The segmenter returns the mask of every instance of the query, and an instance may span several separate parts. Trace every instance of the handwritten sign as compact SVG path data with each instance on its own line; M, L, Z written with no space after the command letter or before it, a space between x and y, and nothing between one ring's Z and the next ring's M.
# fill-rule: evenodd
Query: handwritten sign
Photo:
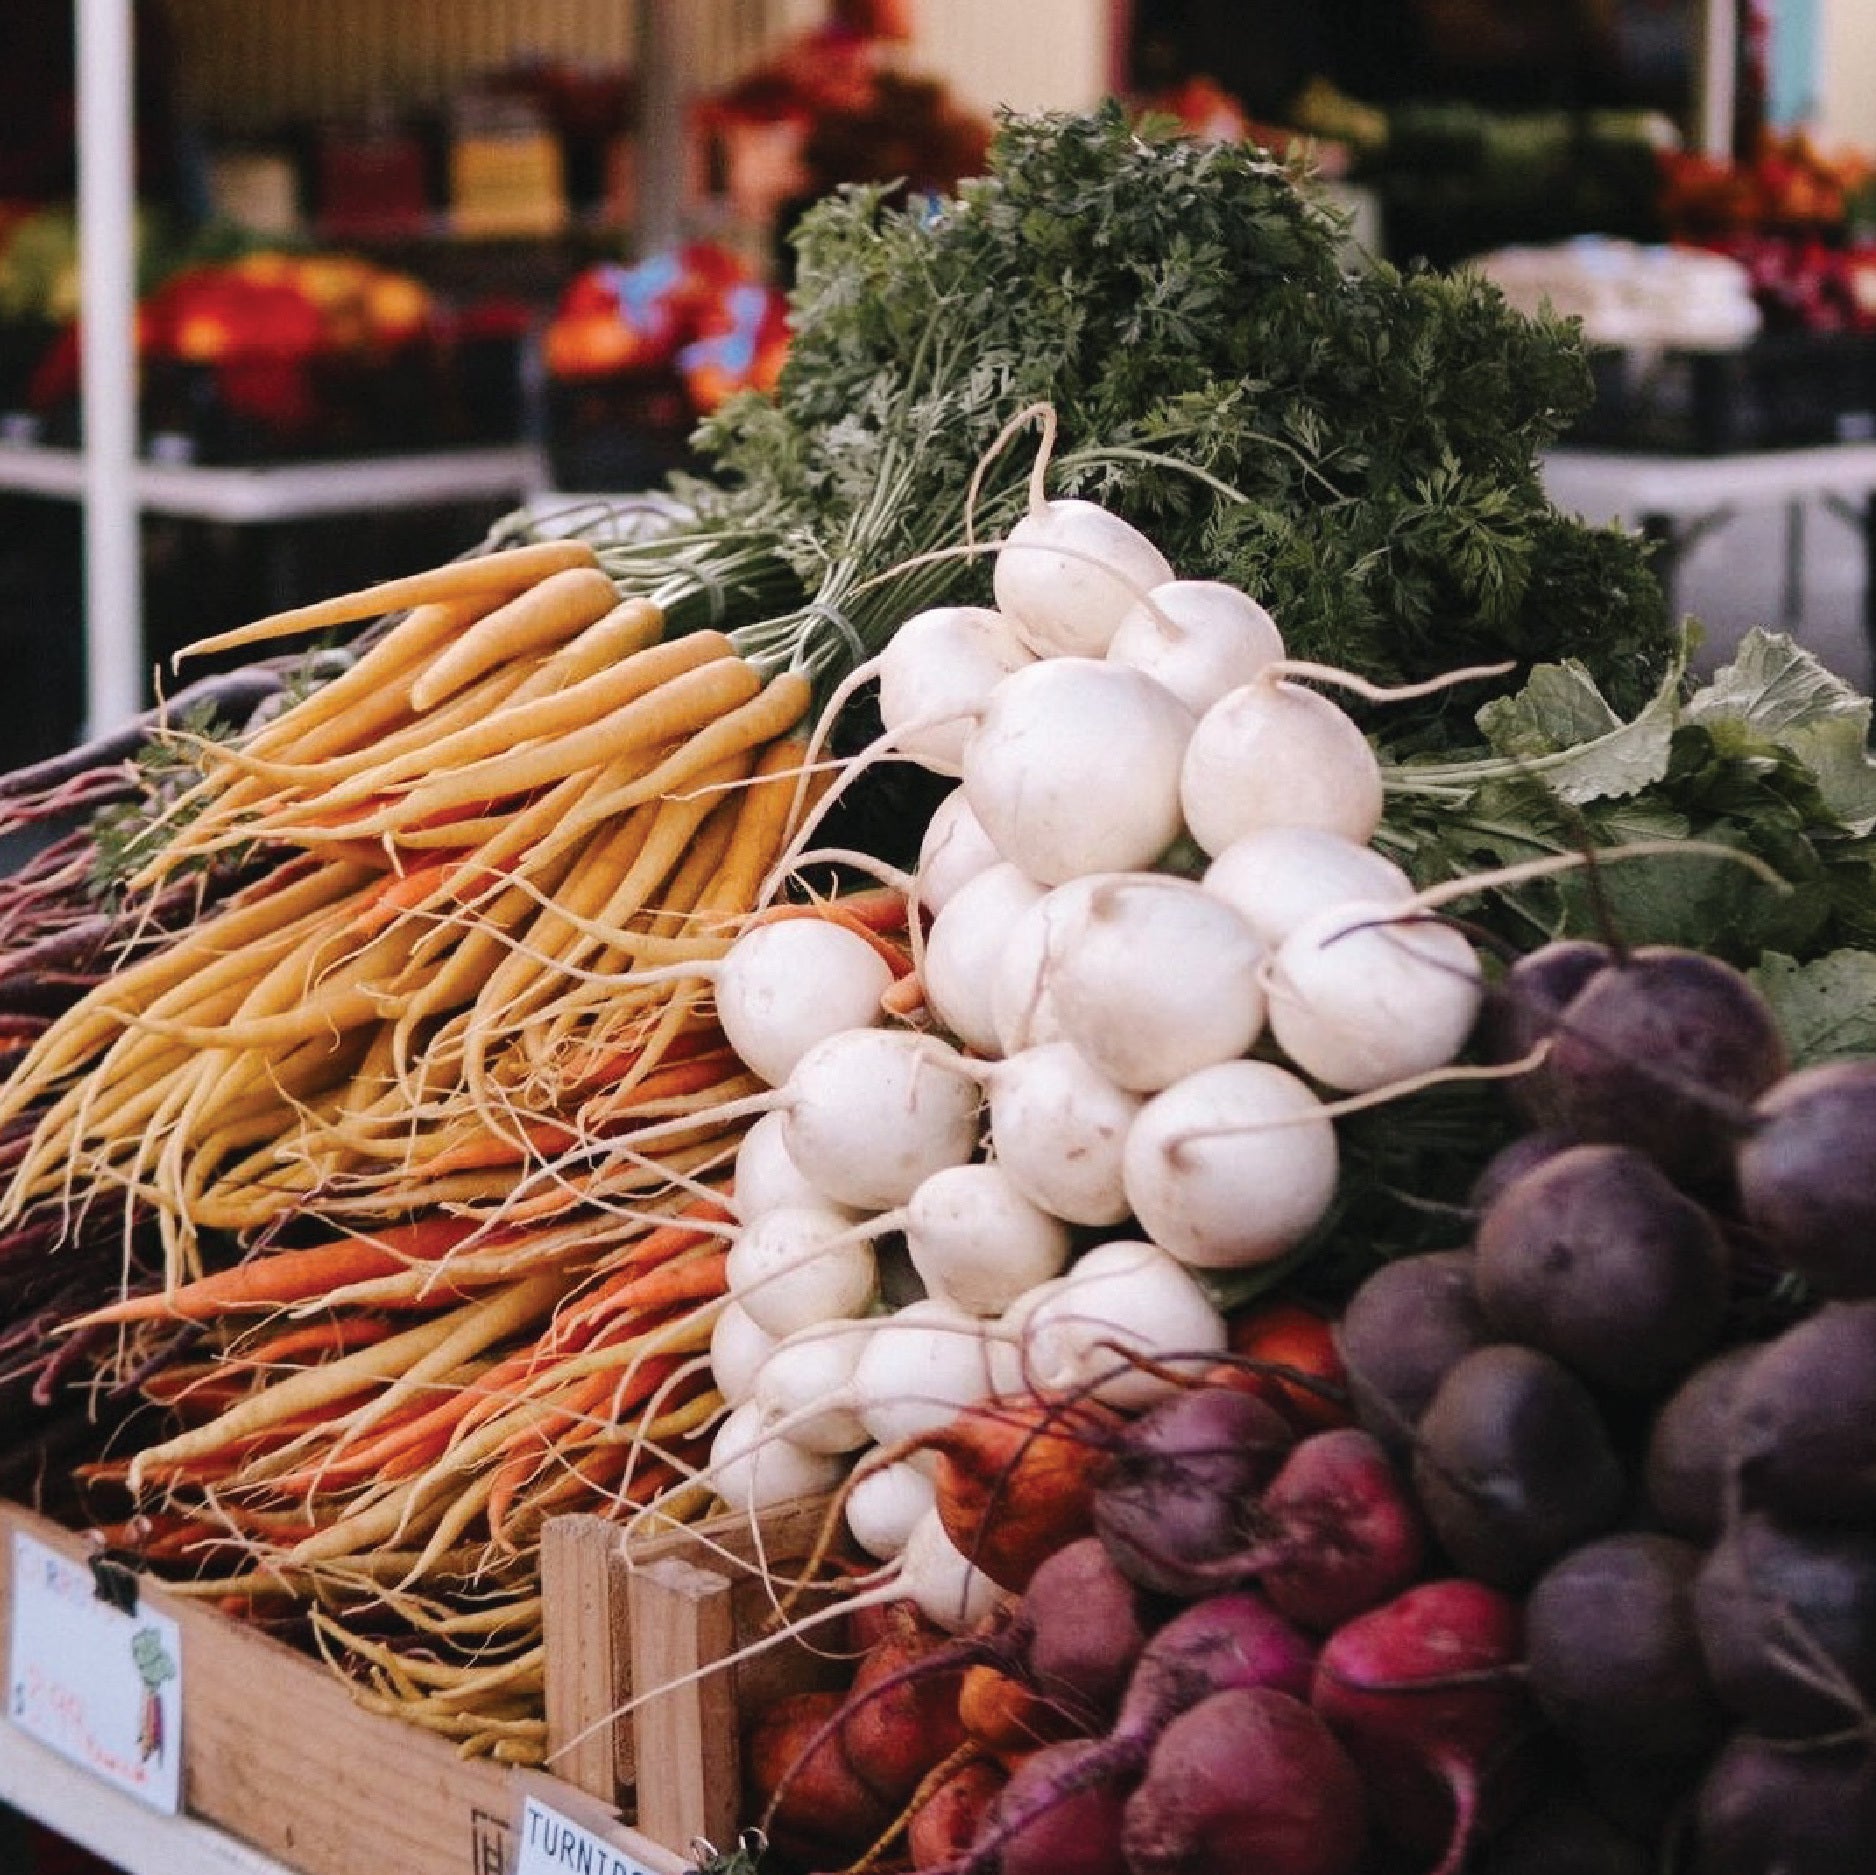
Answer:
M525 1800L521 1822L521 1841L515 1875L656 1875L655 1871L587 1829L564 1818L531 1794Z
M7 1714L15 1724L47 1746L160 1812L176 1814L181 1808L181 1644L174 1620L141 1604L131 1613L101 1598L92 1571L18 1530L11 1549L13 1591L8 1660Z

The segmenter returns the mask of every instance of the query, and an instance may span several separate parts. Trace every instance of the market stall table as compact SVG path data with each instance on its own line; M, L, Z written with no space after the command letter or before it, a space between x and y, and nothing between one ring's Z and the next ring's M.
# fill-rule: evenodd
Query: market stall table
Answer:
M1876 650L1876 581L1869 576L1876 559L1876 443L1846 443L1811 448L1709 456L1662 455L1558 449L1547 454L1542 466L1546 489L1557 506L1593 520L1622 520L1657 544L1656 568L1672 610L1680 562L1699 540L1743 508L1783 506L1786 516L1783 612L1785 625L1795 629L1802 611L1805 503L1819 499L1858 530L1864 551L1864 628Z
M324 517L431 508L490 500L520 501L548 486L543 453L531 444L516 444L327 460L296 461L253 466L225 466L137 459L129 472L130 495L136 512L240 527L277 526ZM147 667L140 604L88 609L86 656L95 717L104 691L140 690ZM90 468L82 450L0 439L0 491L81 503L88 500ZM289 581L282 555L287 551L285 535L277 537L271 580L280 604Z
M547 485L541 453L530 446L516 445L254 466L218 466L140 461L132 473L136 505L145 512L239 525L292 521L326 515L530 495ZM76 450L39 445L0 443L0 489L63 499L81 499L85 484L84 457Z

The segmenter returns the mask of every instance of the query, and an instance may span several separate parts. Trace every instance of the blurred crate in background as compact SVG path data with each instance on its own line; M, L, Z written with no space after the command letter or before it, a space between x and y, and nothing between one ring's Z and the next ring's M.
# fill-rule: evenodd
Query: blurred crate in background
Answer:
M1573 446L1655 453L1714 455L1876 439L1876 334L1782 331L1766 333L1734 350L1595 351L1591 358L1596 401L1567 439Z

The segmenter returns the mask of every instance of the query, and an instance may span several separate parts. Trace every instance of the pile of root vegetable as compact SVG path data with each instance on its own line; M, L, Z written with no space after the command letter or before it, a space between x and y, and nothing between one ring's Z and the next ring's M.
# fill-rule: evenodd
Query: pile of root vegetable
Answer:
M790 1694L752 1714L744 1743L748 1801L778 1869L905 1869L929 1875L1451 1875L1850 1874L1876 1857L1876 1498L1876 1056L1794 1070L1772 1011L1739 972L1697 951L1561 941L1527 955L1505 975L1494 1007L1498 1044L1544 1056L1514 1096L1530 1127L1483 1168L1463 1246L1385 1263L1333 1314L1265 1301L1238 1315L1223 1347L1128 1360L1142 1315L1128 1311L1106 1370L969 1409L890 1454L890 1467L924 1466L949 1563L908 1550L897 1574L851 1599L851 1688Z
M1822 1458L1803 1427L1723 1447L1724 1522L1694 1531L1642 1509L1645 1436L1701 1360L1857 1323L1872 1174L1862 1067L1814 1173L1747 1174L1820 1060L1876 1052L1876 807L1866 703L1789 645L1758 637L1704 686L1685 676L1634 544L1550 511L1533 470L1581 371L1567 334L1511 315L1479 284L1343 271L1331 225L1258 153L1140 137L1112 116L1007 124L992 174L938 213L854 195L809 217L792 357L775 401L739 404L708 437L720 474L637 503L514 523L463 560L224 633L196 657L315 642L197 685L114 744L0 779L0 823L39 848L0 888L0 1383L6 1492L88 1527L187 1593L323 1652L368 1704L515 1763L546 1754L539 1551L547 1518L580 1510L643 1532L827 1494L840 1594L814 1621L884 1622L947 1669L1016 1709L991 1732L961 1709L863 1785L862 1823L836 1841L816 1778L846 1773L827 1738L789 1775L798 1728L757 1739L764 1816L784 1856L1022 1875L1066 1833L1124 1875L1266 1864L1210 1838L1176 1852L1154 1776L1172 1694L1064 1691L1028 1597L1074 1556L1069 1602L1172 1635L1176 1601L1262 1623L1274 1678L1230 1689L1230 1763L1317 1805L1270 1819L1304 1871L1455 1868L1592 1788L1527 1632L1556 1569L1647 1569L1669 1633L1647 1639L1728 1755L1863 1848L1862 1455ZM1635 1146L1663 1161L1628 1266L1493 1247L1493 1222L1527 1185ZM1457 1798L1312 1690L1345 1633L1456 1578L1464 1607L1411 1603L1435 1664L1346 1667L1389 1710L1457 1712L1429 1756ZM1835 1726L1752 1704L1681 1593L1698 1557L1769 1628ZM1699 1022L1598 1041L1592 1011L1664 955L1736 997L1714 1060ZM1480 1211L1475 1188L1522 1102L1573 1141ZM1772 1867L1638 1801L1613 1827L1699 1847L1703 1875ZM1643 1074L1610 1119L1568 1088L1571 1054ZM1313 1306L1274 1394L1260 1297ZM1778 1179L1844 1205L1810 1233L1761 1202ZM1198 1547L1178 1554L1153 1449L1164 1432ZM1591 1195L1564 1194L1587 1260L1622 1241ZM1821 1553L1815 1609L1750 1599ZM1680 1803L1707 1787L1677 1734L1660 1775ZM1079 1510L1054 1518L1033 1471L1053 1471ZM1822 1469L1779 1495L1780 1452ZM1102 320L1063 322L1065 279Z

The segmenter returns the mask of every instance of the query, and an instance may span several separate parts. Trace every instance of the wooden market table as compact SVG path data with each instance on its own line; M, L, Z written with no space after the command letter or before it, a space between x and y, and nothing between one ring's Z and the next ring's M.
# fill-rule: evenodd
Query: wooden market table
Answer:
M1856 530L1864 558L1863 626L1875 655L1876 651L1876 443L1859 442L1714 456L1673 455L1558 449L1545 456L1542 467L1546 491L1558 506L1595 521L1618 520L1637 528L1657 547L1654 565L1673 610L1678 570L1688 550L1743 509L1781 507L1785 514L1782 623L1795 630L1802 611L1806 503L1816 500Z

